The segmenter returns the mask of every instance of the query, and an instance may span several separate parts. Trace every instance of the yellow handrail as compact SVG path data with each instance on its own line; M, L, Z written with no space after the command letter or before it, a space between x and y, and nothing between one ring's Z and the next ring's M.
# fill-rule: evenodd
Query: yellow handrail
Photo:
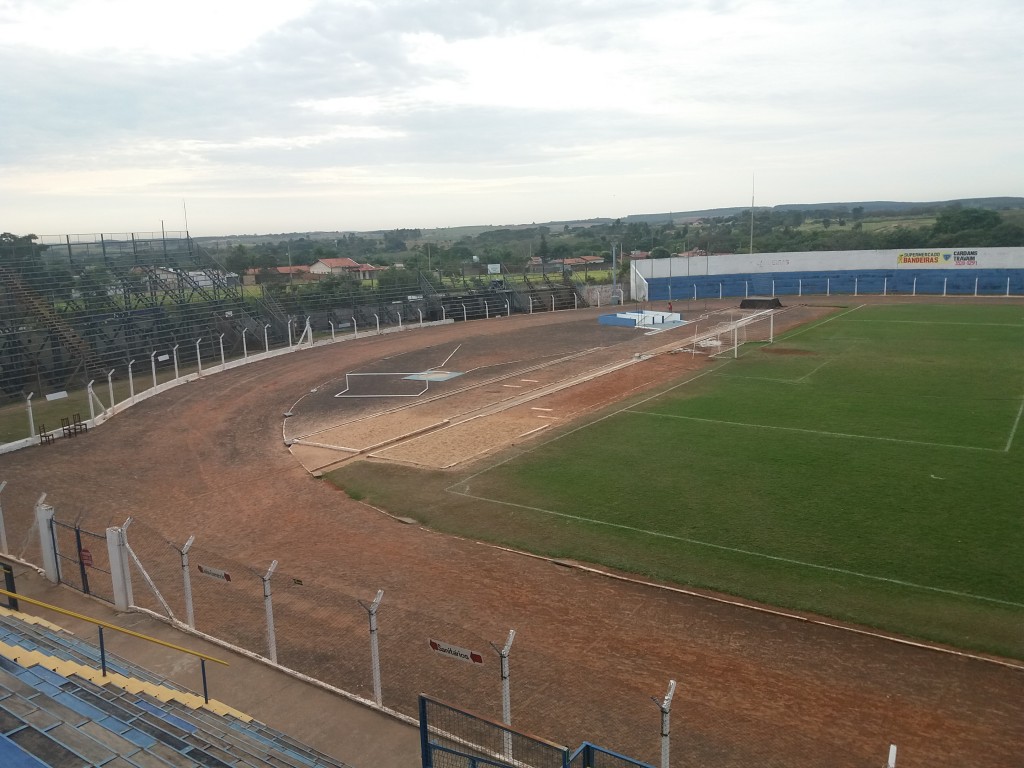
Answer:
M0 595L5 595L9 597L51 610L58 613L137 638L171 649L194 656L206 661L210 661L227 666L228 662L136 632L96 619L37 600L0 588Z

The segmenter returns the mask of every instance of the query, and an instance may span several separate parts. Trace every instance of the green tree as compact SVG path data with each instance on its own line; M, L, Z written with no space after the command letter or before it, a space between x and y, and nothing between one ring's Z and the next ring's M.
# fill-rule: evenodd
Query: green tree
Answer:
M545 235L542 233L540 238L540 242L538 250L538 255L542 263L549 263L551 256Z

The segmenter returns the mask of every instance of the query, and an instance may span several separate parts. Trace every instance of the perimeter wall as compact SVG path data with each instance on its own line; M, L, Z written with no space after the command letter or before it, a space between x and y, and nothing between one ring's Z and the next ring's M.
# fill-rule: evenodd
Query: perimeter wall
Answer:
M833 294L1024 295L1024 247L1001 247L997 248L951 248L891 250L725 254L633 261L631 273L632 296L636 301L779 295Z

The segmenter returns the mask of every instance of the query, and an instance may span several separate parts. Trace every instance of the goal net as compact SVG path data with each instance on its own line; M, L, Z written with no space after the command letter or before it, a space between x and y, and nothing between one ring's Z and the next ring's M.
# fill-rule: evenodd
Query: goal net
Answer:
M738 357L744 344L752 342L771 343L774 335L774 310L763 310L745 313L734 311L727 313L718 313L702 318L695 323L694 335L684 350L694 355L701 354L713 358Z

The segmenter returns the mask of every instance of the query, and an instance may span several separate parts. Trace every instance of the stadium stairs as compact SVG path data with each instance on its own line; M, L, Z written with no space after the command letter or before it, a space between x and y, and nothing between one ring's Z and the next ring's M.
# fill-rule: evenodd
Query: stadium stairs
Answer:
M101 674L99 649L43 619L0 608L0 764L6 768L76 768L93 765L114 768L244 767L255 768L340 768L344 765L224 704L198 696L135 665L107 654L107 675Z

